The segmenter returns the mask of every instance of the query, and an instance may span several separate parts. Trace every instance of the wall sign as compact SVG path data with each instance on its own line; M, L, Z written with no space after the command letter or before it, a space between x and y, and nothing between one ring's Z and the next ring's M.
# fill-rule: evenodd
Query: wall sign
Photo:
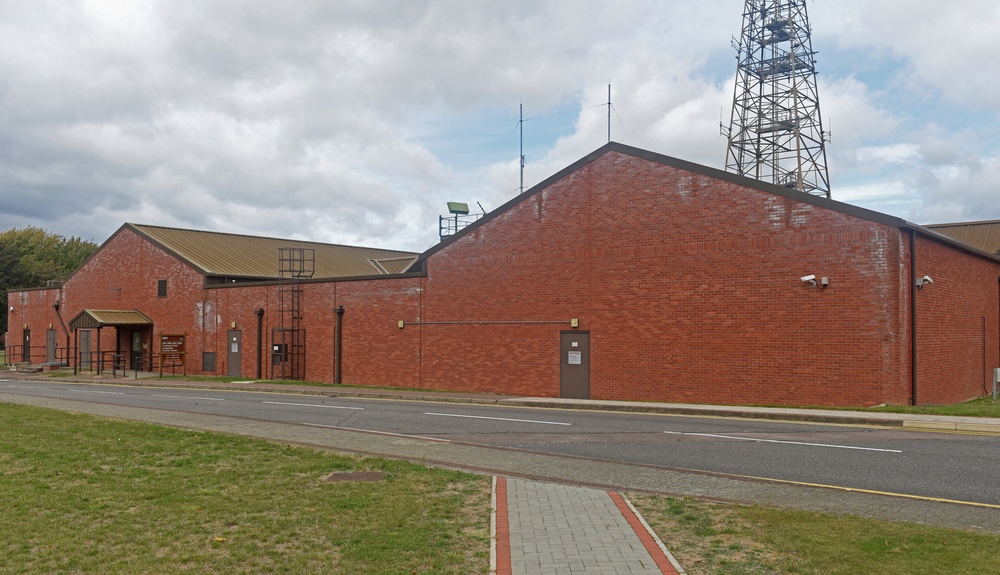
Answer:
M184 367L183 373L186 375L186 335L164 335L160 336L161 340L160 349L160 376L162 377L164 366L175 367Z

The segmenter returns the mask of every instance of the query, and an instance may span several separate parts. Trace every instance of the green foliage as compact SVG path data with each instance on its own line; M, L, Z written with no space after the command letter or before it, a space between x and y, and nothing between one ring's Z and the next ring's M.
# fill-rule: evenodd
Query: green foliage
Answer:
M0 304L5 312L8 308L8 289L44 287L49 280L64 281L96 251L98 247L95 243L76 237L67 238L36 227L27 227L0 232ZM7 331L7 313L0 313L0 334Z

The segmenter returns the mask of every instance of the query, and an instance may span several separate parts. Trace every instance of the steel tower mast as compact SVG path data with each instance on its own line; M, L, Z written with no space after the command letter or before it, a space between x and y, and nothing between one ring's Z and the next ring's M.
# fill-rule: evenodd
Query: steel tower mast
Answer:
M827 135L823 130L817 85L816 63L805 0L746 0L741 40L732 42L738 51L737 76L730 127L722 133L728 137L726 171L829 198L830 189L825 146Z

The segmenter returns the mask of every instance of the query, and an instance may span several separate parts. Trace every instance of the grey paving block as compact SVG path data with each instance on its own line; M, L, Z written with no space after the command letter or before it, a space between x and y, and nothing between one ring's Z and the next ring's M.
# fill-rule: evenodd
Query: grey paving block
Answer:
M649 553L606 491L516 479L509 479L507 483L508 517L511 542L511 563L513 575L557 574L644 575L662 575Z

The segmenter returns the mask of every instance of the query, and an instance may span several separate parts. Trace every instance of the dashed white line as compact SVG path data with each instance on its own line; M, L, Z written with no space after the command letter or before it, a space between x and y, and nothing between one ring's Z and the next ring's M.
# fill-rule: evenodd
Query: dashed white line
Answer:
M216 398L186 396L164 395L155 394L150 397L166 398L187 399L222 402L226 399Z
M68 391L74 393L92 394L111 395L127 395L126 393L120 392L93 391L89 390L83 390L69 389Z
M415 439L439 443L453 443L450 440L430 437L403 434L370 430L343 427L308 423L304 423L305 426L342 431L356 432L395 437L409 439Z
M815 447L830 448L888 453L904 453L900 450L884 449L842 445L774 440L723 435L700 433L695 433L668 431L664 431L665 434L725 439L752 442L793 445Z
M503 418L466 415L428 412L423 415L434 416L475 419L497 421L524 423L529 423L546 425L567 426L571 426L571 423L545 421Z
M262 404L305 407L333 409L348 410L364 410L364 408L339 406L327 405L294 403L278 402L265 402Z

